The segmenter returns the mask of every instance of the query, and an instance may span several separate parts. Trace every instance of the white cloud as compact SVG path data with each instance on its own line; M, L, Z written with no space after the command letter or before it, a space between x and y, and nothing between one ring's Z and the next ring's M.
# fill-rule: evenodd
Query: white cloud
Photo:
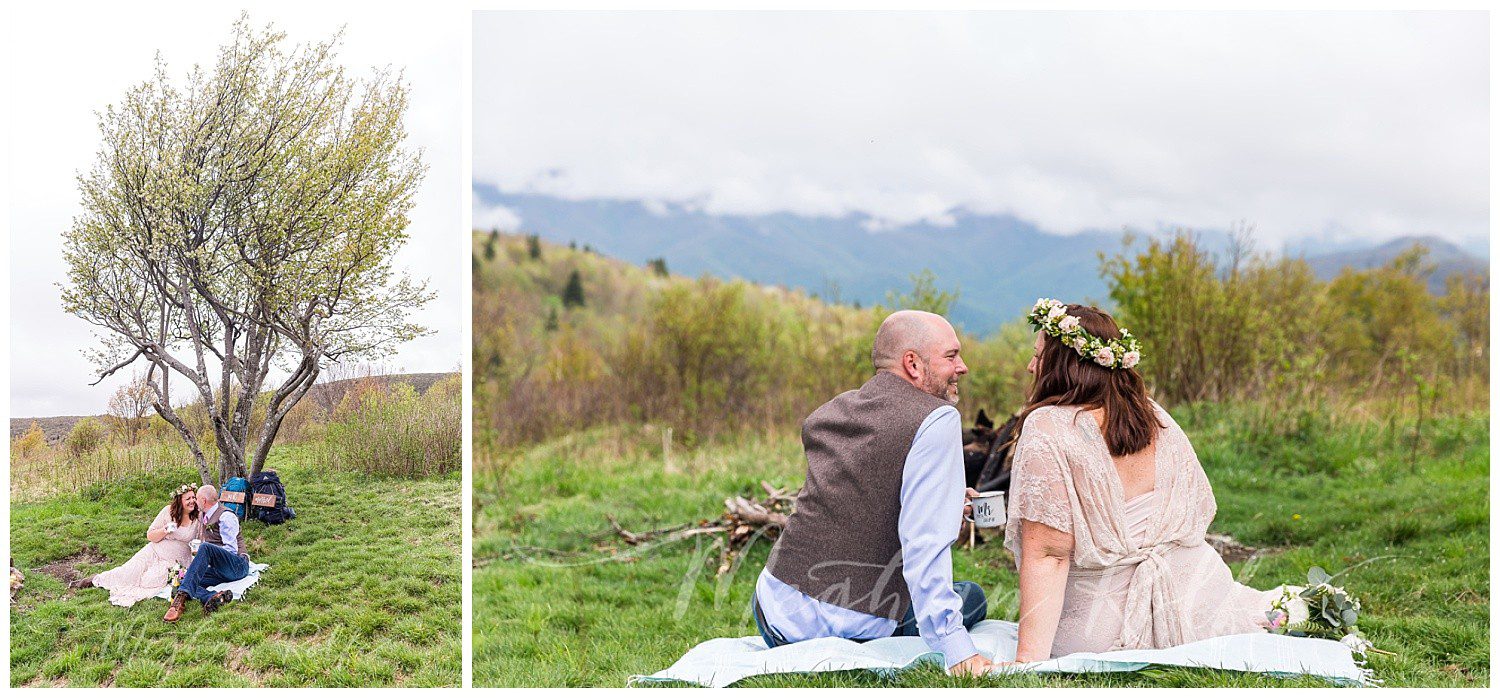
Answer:
M81 352L97 345L86 323L62 312L56 283L65 277L60 236L78 210L74 175L92 165L98 140L94 111L119 100L128 87L150 77L153 55L159 50L174 75L182 75L195 63L210 63L240 11L237 7L198 3L162 3L148 12L123 5L92 5L83 19L77 7L31 7L7 19L34 30L10 32L7 61L18 69L10 71L10 230L12 314L11 337L11 415L99 414L123 376L89 388L93 367ZM437 332L407 344L383 363L394 369L410 371L453 371L468 352L462 337L469 306L465 277L469 246L463 231L463 194L469 187L462 174L463 43L468 12L415 6L396 11L364 6L258 2L249 12L254 23L274 22L293 42L323 39L347 26L341 62L357 76L380 65L403 69L413 92L406 121L411 145L421 148L429 169L411 216L410 241L397 257L397 266L430 283L438 298L414 314L415 320Z
M503 232L516 232L520 230L522 221L518 213L512 209L501 205L486 206L476 198L473 203L472 225L475 230L487 230L498 229Z
M687 202L712 212L838 214L861 210L892 223L943 219L953 208L1018 215L1056 232L1174 224L1213 229L1248 219L1268 245L1310 234L1380 238L1416 232L1465 241L1488 235L1488 51L1486 18L1483 14L1367 13L611 14L479 13L475 22L475 179L509 189L576 198L600 196Z

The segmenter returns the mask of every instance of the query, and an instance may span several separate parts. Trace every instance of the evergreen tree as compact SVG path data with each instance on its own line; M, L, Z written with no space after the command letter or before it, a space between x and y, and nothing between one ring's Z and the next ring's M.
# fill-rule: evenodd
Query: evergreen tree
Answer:
M562 297L563 303L565 308L583 307L585 304L585 299L579 271L575 269L571 273L569 277Z
M531 260L540 260L542 256L542 250L540 244L538 234L527 235L528 255Z
M647 260L647 267L658 276L665 277L669 276L667 264L664 258L659 257Z

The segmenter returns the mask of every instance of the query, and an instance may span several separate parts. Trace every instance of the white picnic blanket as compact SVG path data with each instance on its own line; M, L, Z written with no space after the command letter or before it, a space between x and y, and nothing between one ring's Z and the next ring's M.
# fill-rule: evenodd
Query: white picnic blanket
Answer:
M1373 685L1371 673L1355 661L1349 648L1336 641L1256 633L1214 638L1167 649L1080 653L1009 670L1058 673L1132 672L1156 665L1235 670L1285 676L1312 675L1340 685ZM648 676L631 676L629 683L678 681L710 687L724 687L746 677L769 674L818 672L865 669L888 674L921 662L942 662L941 654L931 651L920 637L892 637L860 643L836 638L823 638L767 649L761 636L711 639L694 647L668 669ZM970 632L981 654L1007 661L1015 656L1017 624L1005 621L985 620Z
M226 590L232 591L235 600L241 599L247 590L258 582L261 572L269 568L269 564L250 562L249 567L249 573L241 579L208 587L212 591L216 592ZM168 584L155 597L170 600L174 588Z

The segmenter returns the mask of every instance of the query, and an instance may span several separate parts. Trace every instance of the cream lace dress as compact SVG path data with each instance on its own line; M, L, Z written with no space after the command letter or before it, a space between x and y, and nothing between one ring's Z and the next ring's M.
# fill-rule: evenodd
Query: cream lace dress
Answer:
M190 540L201 535L196 521L168 533L160 542L149 542L121 566L93 576L94 585L109 590L111 604L128 607L139 601L156 595L168 582L168 570L174 564L189 565L193 557L190 548ZM163 530L171 521L169 505L160 511L148 530Z
M1030 520L1073 535L1072 564L1066 584L1062 613L1052 649L1053 658L1079 652L1169 647L1207 638L1263 630L1272 595L1235 582L1228 567L1204 538L1217 509L1209 482L1184 432L1160 406L1152 404L1164 428L1156 440L1154 490L1128 500L1097 421L1079 407L1043 407L1027 418L1016 447L1006 529L1006 544L1021 565L1021 520Z

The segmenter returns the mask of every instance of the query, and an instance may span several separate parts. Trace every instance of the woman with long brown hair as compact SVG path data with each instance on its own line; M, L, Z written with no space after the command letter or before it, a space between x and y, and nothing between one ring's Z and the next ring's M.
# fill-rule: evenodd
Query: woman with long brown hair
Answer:
M147 544L126 562L118 567L78 581L73 586L77 588L99 587L109 591L111 604L129 607L141 600L157 595L169 582L169 572L175 564L185 568L192 562L190 541L201 536L198 524L199 514L196 497L197 485L184 483L172 492L169 503L160 510L146 532Z
M1041 298L1029 316L1038 334L1029 370L1034 377L1015 451L1005 543L1019 561L1020 613L1016 662L1038 661L1074 653L1174 646L1210 637L1264 630L1272 595L1239 584L1204 537L1217 509L1211 488L1188 439L1166 411L1150 399L1136 365L1142 359L1139 341L1098 308Z

